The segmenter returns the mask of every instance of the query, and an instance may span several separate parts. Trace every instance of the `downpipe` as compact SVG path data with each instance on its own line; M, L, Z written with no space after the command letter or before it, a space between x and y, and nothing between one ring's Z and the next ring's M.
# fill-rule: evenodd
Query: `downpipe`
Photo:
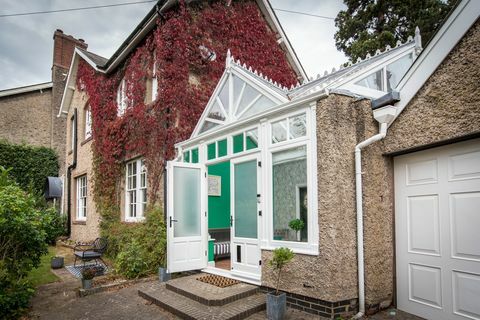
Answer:
M379 133L356 145L355 150L355 167L356 189L357 233L357 245L358 281L359 303L359 312L352 319L360 319L365 313L365 295L364 286L365 282L364 277L364 246L363 231L364 233L363 224L363 203L362 180L361 150L367 146L375 142L383 139L386 135L388 126L387 122L381 122L379 129Z

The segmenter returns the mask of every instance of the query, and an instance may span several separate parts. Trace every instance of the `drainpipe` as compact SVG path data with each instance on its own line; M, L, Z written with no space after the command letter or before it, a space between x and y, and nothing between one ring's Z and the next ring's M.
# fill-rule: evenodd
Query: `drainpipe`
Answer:
M72 131L74 135L73 144L73 160L72 164L68 166L67 171L67 234L69 238L71 234L71 181L72 171L76 168L77 162L77 110L75 107L73 118L73 125L74 127Z
M356 319L361 318L365 312L364 272L364 256L363 223L363 203L362 180L361 151L362 149L375 142L383 139L386 135L389 123L393 120L396 112L395 106L387 106L373 111L374 117L379 123L379 133L359 143L355 148L355 167L356 189L356 200L357 222L357 256L359 304L359 312L353 317Z

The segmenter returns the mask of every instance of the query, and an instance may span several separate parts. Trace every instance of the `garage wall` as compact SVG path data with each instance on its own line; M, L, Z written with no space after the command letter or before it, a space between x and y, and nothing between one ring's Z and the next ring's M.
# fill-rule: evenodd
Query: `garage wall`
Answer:
M392 125L385 140L385 152L394 152L467 135L476 132L480 132L480 24L478 20L452 52L448 56L398 118Z

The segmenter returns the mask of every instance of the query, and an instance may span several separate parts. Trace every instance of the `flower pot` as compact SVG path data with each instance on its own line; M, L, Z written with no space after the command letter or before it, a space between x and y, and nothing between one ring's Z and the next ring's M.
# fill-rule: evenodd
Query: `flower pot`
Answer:
M159 267L159 273L158 271L159 277L159 281L161 282L165 282L171 279L171 274L167 272L167 269L163 267Z
M279 295L275 295L275 293L268 293L267 295L267 299L266 303L267 307L267 318L270 320L280 320L284 318L286 311L286 293L280 293Z
M64 265L64 257L56 256L51 258L51 268L54 269L59 269L63 267Z
M82 281L82 288L85 289L91 289L92 287L92 285L93 279L84 279L80 280Z

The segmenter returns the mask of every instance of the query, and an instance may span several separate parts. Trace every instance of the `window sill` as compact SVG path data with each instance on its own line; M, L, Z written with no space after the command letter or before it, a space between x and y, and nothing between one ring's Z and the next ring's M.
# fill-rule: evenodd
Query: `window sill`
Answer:
M93 140L93 138L91 135L90 137L86 139L82 142L81 143L80 145L82 146L89 142Z
M126 218L124 222L129 223L135 223L144 222L145 220L145 218L143 217L138 217L136 218Z
M84 220L77 220L72 222L72 225L86 225L86 219Z
M280 242L276 243L270 243L265 245L261 245L261 250L272 251L277 248L284 247L291 249L294 253L299 254L315 256L319 256L319 250L318 245L314 244L299 243L291 242L293 243L283 242Z

